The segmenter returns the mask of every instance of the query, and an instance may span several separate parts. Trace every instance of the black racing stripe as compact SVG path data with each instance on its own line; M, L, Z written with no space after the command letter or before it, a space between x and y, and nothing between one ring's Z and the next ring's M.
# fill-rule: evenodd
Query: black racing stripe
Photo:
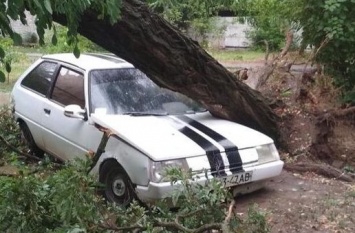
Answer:
M214 176L226 176L224 163L223 162L219 149L206 139L202 136L193 130L187 127L183 127L179 129L180 132L192 140L202 148L204 149L208 158L211 168L211 174Z
M95 54L90 53L86 54L86 55L95 57L103 59L116 63L122 63L125 61L123 61L117 57L104 55L102 54Z
M236 173L244 171L242 164L243 165L237 146L229 140L220 134L208 127L186 116L177 116L177 118L181 120L202 132L217 142L223 147L224 147L228 160L230 164L230 170L232 173Z

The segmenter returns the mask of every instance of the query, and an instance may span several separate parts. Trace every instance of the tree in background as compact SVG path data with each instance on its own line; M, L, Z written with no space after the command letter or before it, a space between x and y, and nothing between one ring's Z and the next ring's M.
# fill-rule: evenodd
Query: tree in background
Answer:
M334 77L335 84L341 87L344 91L344 101L347 102L355 103L355 91L354 87L355 83L355 65L354 67L355 58L355 0L303 0L303 10L300 16L300 21L303 28L303 38L306 44L313 45L318 52L316 58L317 61L325 65L325 70Z
M296 0L241 0L233 2L232 9L235 9L236 13L243 21L246 21L254 28L248 32L248 37L251 39L253 48L260 48L265 49L265 41L267 42L269 51L275 51L279 50L284 46L285 46L287 34L291 31L298 31L300 28L297 17L301 9L300 1Z
M164 18L183 32L191 36L198 38L203 47L208 47L207 37L212 34L215 35L221 34L223 30L223 26L217 24L216 17L220 10L230 9L233 1L227 0L197 0L193 1L189 0L150 0L146 2L148 2L150 7Z

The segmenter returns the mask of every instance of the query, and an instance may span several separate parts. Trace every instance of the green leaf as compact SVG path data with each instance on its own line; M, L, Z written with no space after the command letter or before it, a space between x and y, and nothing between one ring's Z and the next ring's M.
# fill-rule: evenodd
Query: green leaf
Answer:
M2 60L5 56L5 52L1 46L0 48L0 57Z
M75 57L78 58L80 57L80 50L77 45L75 45L74 50L73 52Z
M22 43L22 38L19 34L14 32L11 37L14 42L15 45L21 45Z
M44 5L46 10L51 14L53 13L50 0L44 0Z
M51 41L53 45L57 45L58 40L56 34L53 34L52 39Z
M0 71L0 82L3 82L1 83L5 82L6 78L5 74L3 73L5 72Z
M7 73L10 73L12 69L11 70L11 66L10 62L6 62L5 64L5 68Z

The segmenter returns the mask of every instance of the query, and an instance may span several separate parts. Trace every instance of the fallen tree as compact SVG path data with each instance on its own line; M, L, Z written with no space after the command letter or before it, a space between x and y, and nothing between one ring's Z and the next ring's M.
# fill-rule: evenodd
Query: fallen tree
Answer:
M81 16L78 32L102 47L130 62L149 76L153 81L159 85L184 94L200 102L213 114L220 117L241 123L264 133L275 139L278 137L277 118L267 102L260 93L251 89L246 85L236 80L233 74L227 70L194 41L187 37L158 15L152 12L146 4L136 0L124 0L122 3L120 20L113 24L106 18L98 18L99 14L94 8L87 9ZM64 25L68 25L68 16L54 11L52 16L54 21Z
M69 1L55 0L51 1L21 0L0 4L0 11L4 16L8 16L15 20L20 19L24 24L26 20L26 10L37 17L36 24L41 43L43 43L45 29L54 27L53 20L68 27L68 43L74 45L74 55L79 55L77 32L109 51L130 62L145 73L156 83L161 86L184 94L202 103L213 115L241 123L264 133L275 139L278 138L277 118L267 102L260 93L251 89L240 81L235 80L235 76L220 64L194 41L186 36L157 14L152 11L146 3L138 0L106 1L93 0L89 1ZM4 34L9 34L15 42L19 42L19 35L13 32L9 25L11 21L6 17L0 17L0 27ZM0 62L4 63L4 51L0 48ZM54 32L53 43L57 42Z

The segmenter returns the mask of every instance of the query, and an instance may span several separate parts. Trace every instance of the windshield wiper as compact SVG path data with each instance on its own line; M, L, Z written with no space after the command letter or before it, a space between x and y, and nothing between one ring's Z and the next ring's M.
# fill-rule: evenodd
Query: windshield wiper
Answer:
M197 110L189 110L185 111L185 114L193 114L198 113L205 112L208 110L206 109L199 109Z
M165 116L169 114L166 112L126 112L124 113L123 114L123 115L138 116Z

